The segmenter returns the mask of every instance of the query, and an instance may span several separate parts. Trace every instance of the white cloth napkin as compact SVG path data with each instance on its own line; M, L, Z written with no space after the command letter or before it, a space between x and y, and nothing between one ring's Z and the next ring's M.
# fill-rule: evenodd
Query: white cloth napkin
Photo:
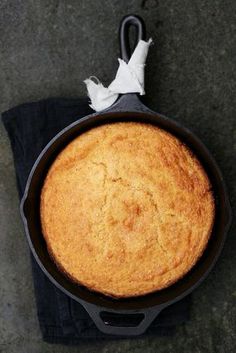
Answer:
M144 69L147 56L150 44L152 43L152 39L147 40L149 41L140 40L137 45L128 63L123 60L119 58L119 67L117 71L115 79L111 83L108 87L104 87L102 83L94 76L90 76L89 78L83 81L87 87L88 95L91 101L90 107L96 111L100 111L109 107L115 102L119 94L132 93L138 93L141 95L145 95L144 84Z

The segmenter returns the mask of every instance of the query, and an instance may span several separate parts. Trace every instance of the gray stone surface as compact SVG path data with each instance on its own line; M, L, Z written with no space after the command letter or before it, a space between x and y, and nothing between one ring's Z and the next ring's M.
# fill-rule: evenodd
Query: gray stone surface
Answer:
M236 4L234 0L200 0L196 1L178 0L128 0L81 1L37 0L0 0L0 112L18 104L51 96L75 97L86 93L82 80L93 73L108 84L116 72L118 55L117 30L121 17L128 13L137 13L146 20L148 32L155 42L148 59L146 80L147 102L150 107L181 122L196 132L209 148L221 167L230 192L232 206L236 204L235 164L236 146L236 114L235 83L236 25L235 20ZM207 280L195 291L190 323L178 327L176 336L163 338L159 337L91 344L83 344L79 347L52 346L42 342L37 321L29 259L29 254L20 219L13 163L9 142L5 131L1 123L0 128L0 295L1 302L0 317L0 353L92 352L137 353L141 352L196 353L236 353L236 278L235 274L236 256L235 221L231 229L222 256Z

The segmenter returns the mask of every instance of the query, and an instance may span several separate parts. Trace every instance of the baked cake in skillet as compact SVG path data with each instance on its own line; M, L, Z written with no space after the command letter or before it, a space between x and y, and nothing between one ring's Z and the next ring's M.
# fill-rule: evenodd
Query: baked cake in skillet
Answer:
M171 134L150 124L131 122L121 122L98 126L78 136L59 154L50 168L42 188L40 209L42 229L49 252L60 270L72 280L100 293L116 297L126 297L142 295L168 287L182 277L193 267L204 251L212 231L215 211L214 200L209 179L199 161L183 143Z

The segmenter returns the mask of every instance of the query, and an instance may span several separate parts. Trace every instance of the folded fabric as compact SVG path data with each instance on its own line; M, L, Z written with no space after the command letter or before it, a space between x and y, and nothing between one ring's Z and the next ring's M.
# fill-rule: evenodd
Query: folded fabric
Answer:
M44 147L58 132L76 120L92 112L89 107L87 98L73 99L54 98L41 101L24 104L14 108L2 114L2 119L9 136L13 153L14 159L17 183L20 198L22 197L27 179L34 162ZM38 317L42 335L44 340L51 343L72 344L77 344L83 340L117 338L103 334L97 328L83 307L77 302L66 295L54 286L41 270L32 256L32 267ZM189 319L190 298L189 296L165 309L164 309L154 321L148 330L146 334L166 335L174 334L174 327Z
M137 45L128 63L123 60L119 58L119 67L117 71L115 79L111 83L107 88L94 76L92 76L84 81L87 87L88 95L91 100L90 107L96 111L100 111L105 109L111 106L117 99L119 94L132 93L138 93L141 95L145 95L144 84L144 72L145 64L150 44L152 43L152 39L147 40L149 41L140 40Z

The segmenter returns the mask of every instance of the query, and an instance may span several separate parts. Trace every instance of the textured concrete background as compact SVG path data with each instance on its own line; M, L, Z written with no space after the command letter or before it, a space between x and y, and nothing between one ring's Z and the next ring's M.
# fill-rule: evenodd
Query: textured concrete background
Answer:
M112 79L117 68L118 45L117 32L120 18L127 13L138 13L146 21L148 33L153 37L155 44L151 49L148 60L146 80L147 102L150 107L183 123L196 132L209 148L221 167L230 192L232 205L236 205L236 115L235 83L236 63L236 26L235 22L236 4L234 0L158 0L87 0L81 1L37 0L0 0L0 112L23 102L54 96L75 97L86 93L82 80L93 73L107 83ZM0 130L0 294L1 301L0 318L0 351L5 353L90 352L139 353L143 352L194 353L236 353L236 277L235 273L236 259L235 252L236 248L235 223L231 229L222 256L210 276L195 292L190 322L179 327L174 338L140 338L135 341L107 342L96 344L83 344L79 347L52 346L42 342L37 321L29 259L29 254L20 219L12 156L6 133L1 123Z

